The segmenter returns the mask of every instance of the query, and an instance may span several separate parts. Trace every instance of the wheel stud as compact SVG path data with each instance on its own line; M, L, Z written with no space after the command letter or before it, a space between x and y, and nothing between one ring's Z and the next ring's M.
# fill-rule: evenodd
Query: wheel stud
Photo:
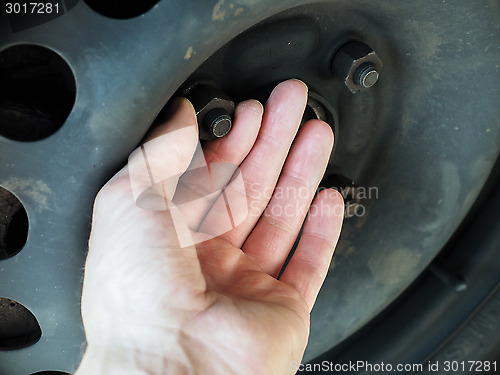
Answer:
M222 108L213 109L205 115L203 126L204 125L206 131L208 131L210 135L216 138L221 138L228 134L231 129L232 125L232 119L230 115Z
M364 88L369 88L375 85L379 78L379 74L377 70L374 65L370 63L366 63L359 67L356 71L354 78L355 83L360 86Z

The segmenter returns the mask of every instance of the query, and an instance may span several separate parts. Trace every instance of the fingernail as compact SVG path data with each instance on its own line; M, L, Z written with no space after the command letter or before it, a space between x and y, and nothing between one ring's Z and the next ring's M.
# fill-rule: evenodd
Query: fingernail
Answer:
M264 111L264 107L262 103L258 100L254 99L251 99L246 102L242 102L241 104L248 104L252 103L253 104L257 104L259 108L257 111L257 114L258 112L259 116L262 116Z
M305 86L306 90L307 93L308 91L308 87L306 83L305 83L301 80L294 78L295 79L291 79L298 82Z

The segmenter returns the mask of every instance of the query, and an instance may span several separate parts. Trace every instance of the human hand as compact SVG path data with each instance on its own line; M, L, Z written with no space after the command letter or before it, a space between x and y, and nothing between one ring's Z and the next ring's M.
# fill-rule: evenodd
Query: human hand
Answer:
M157 205L155 198L138 203L130 173L133 160L105 185L96 198L82 297L82 313L88 345L77 375L122 374L291 374L291 361L300 363L309 335L309 314L327 272L343 219L343 202L339 192L325 189L316 196L304 225L299 245L281 277L277 277L300 230L329 160L333 144L333 135L329 126L318 120L312 120L303 125L295 138L307 100L307 88L301 81L291 80L277 85L264 109L257 101L247 101L237 105L233 129L227 137L204 144L203 151L206 163L229 163L239 166L245 189L239 190L241 207L248 208L235 228L215 238L201 237L219 224L216 208L221 197L211 197L197 208L190 205L178 210L172 204L198 195L200 187L192 177L171 178L162 185L165 209L145 209L144 205ZM183 98L173 104L168 121L152 131L147 140L158 139L166 134L171 134L172 148L156 148L150 168L166 168L168 176L175 176L197 162L196 116L190 103ZM182 233L195 240L183 247Z

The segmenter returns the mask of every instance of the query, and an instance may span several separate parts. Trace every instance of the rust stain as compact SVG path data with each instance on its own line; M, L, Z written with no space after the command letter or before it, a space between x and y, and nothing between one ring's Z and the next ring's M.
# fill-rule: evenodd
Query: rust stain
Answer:
M240 7L236 9L234 13L235 18L236 17L240 15L244 12L244 8Z
M195 52L193 47L191 45L187 50L185 54L184 59L188 60L195 54L197 53Z
M226 11L224 8L223 10L224 0L219 0L216 4L213 9L212 16L212 20L215 21L224 21L226 15Z
M376 282L382 283L385 287L392 287L398 284L417 267L420 261L421 254L406 248L403 248L395 251L387 252L380 254L375 254L369 259L368 266Z

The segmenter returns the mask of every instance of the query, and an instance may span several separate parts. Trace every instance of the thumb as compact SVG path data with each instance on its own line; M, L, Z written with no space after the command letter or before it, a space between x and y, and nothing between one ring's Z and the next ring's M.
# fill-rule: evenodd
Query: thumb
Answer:
M186 171L190 164L199 142L198 137L196 114L192 105L186 98L176 98L171 106L169 119L146 136L145 143L134 151L130 156L128 162L128 169L134 200L139 207L151 210L168 210L168 202L172 200L177 186L180 175Z

